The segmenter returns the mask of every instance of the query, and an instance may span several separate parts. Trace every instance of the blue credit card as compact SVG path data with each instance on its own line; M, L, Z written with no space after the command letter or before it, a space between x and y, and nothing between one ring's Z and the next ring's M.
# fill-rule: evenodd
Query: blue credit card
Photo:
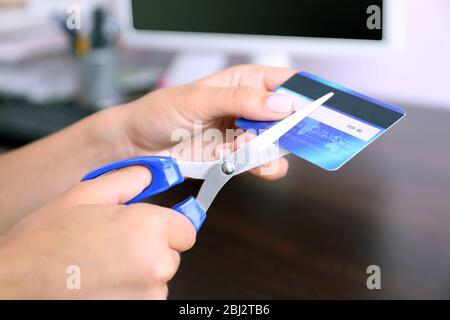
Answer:
M280 139L279 144L283 148L308 161L326 170L337 170L397 122L406 114L404 110L368 97L334 83L305 72L300 72L292 77L273 92L289 95L293 97L296 110L330 92L334 92L334 96L298 124ZM273 125L277 121L260 122L241 118L236 120L237 126L246 129L250 129L258 134Z

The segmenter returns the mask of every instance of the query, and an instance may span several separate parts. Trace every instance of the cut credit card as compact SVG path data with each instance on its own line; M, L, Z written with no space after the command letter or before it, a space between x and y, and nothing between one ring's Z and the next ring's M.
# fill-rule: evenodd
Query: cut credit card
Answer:
M326 94L334 91L334 95L324 104L299 123L279 140L279 145L283 148L300 157L326 170L337 170L397 122L405 115L405 111L394 106L373 99L341 86L305 72L300 72L292 77L273 92L289 95L293 97L295 111ZM253 121L241 118L236 120L236 125L244 129L249 129L258 134L272 126L278 121Z

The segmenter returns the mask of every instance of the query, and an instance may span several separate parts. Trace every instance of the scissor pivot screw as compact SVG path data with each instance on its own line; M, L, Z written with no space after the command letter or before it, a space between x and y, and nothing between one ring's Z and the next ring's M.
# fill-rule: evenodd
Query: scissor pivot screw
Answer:
M234 163L229 161L227 161L223 163L221 167L223 173L227 175L233 174L234 173L236 168Z

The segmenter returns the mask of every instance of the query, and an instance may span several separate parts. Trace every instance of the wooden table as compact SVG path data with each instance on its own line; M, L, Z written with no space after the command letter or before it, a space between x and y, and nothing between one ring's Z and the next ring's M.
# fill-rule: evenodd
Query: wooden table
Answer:
M264 182L250 176L236 177L225 186L209 211L209 215L193 249L183 255L180 270L170 285L170 298L175 299L223 299L265 298L282 299L315 298L450 298L450 112L446 111L409 108L407 117L338 172L326 172L298 158L291 157L289 177L277 182ZM178 187L172 192L159 196L156 201L170 206L185 198L198 188L199 183L191 182ZM368 266L374 264L381 267L381 290L368 290L366 284Z
M409 108L407 117L338 172L327 172L291 155L289 176L277 182L266 182L244 175L233 179L224 188L209 210L209 215L193 249L183 254L180 269L170 285L170 298L175 299L253 299L269 298L278 299L323 298L450 298L450 111ZM153 199L160 204L170 206L195 193L200 183L189 182ZM373 263L381 267L381 290L368 290L366 284L366 268Z

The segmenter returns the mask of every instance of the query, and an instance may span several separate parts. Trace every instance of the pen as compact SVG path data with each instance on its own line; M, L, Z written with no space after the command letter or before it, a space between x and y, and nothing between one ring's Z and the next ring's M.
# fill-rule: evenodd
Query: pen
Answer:
M96 8L93 13L93 27L91 35L91 47L94 48L102 48L106 46L107 44L107 40L104 33L104 28L106 15L103 9L101 8Z

